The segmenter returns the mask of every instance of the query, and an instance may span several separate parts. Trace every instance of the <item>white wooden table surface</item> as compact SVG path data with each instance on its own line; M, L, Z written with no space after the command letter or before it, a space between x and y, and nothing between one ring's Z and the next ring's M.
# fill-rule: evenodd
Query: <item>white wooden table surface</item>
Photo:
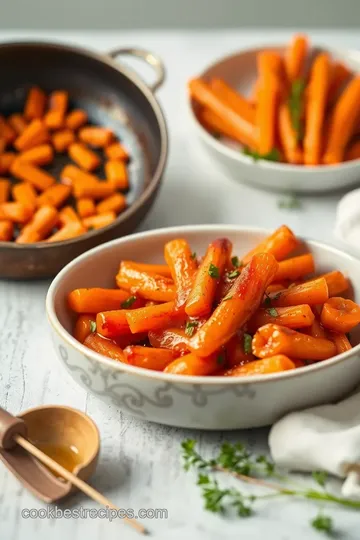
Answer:
M0 289L0 405L15 413L35 405L46 404L66 404L81 409L92 417L100 429L102 441L101 459L93 483L118 505L129 508L167 508L168 519L146 520L147 525L157 540L192 538L206 539L230 538L292 540L321 538L321 534L311 529L307 523L316 513L315 505L306 502L294 501L266 504L256 517L244 520L224 520L203 511L199 494L192 475L183 471L180 462L180 442L187 437L197 438L204 452L212 452L222 440L245 441L258 450L266 449L267 429L232 433L202 433L160 426L136 420L103 403L77 386L58 365L49 338L44 306L48 282L28 283L1 281ZM153 209L141 229L196 223L226 223L274 227L285 221L299 234L331 242L335 208L339 195L302 198L302 211L283 211L276 206L279 196L242 186L221 175L207 159L191 133L185 107L185 85L189 76L196 74L217 57L240 48L268 42L280 42L289 37L290 32L262 31L157 32L81 33L29 33L8 31L0 34L0 40L32 38L66 41L103 51L119 46L144 46L161 55L168 69L167 81L158 96L167 116L170 134L170 156L163 188ZM102 519L23 519L20 512L24 508L42 508L42 504L34 498L0 464L0 540L26 540L101 539L136 538L136 534L117 521L111 523ZM339 538L360 539L359 515L331 507L330 512L341 531ZM333 46L360 47L360 34L348 31L311 32L315 41ZM96 507L79 495L70 502L75 506Z

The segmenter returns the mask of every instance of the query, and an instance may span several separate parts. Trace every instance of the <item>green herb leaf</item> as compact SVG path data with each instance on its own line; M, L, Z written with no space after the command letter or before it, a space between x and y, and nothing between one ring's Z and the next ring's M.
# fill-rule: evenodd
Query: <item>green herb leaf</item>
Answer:
M90 321L90 329L92 333L95 333L97 329L97 326L95 321Z
M265 296L264 305L267 307L271 307L272 303L271 302L271 297L266 293L265 292Z
M226 296L224 299L223 297L223 301L227 301L232 299L233 297L233 295L230 295Z
M192 260L195 260L197 256L197 253L195 252L193 252L190 257L191 257Z
M192 336L195 330L198 325L198 322L194 321L189 321L186 323L185 330L185 334L190 337Z
M209 475L201 473L198 475L197 484L198 485L202 485L209 484L210 482L210 480Z
M240 268L238 267L242 266L242 260L241 262L237 256L233 256L231 259L231 261L232 265L236 268Z
M332 518L320 512L311 522L312 527L317 530L325 533L329 535L332 535L334 531L333 522Z
M130 296L129 298L121 303L121 308L126 309L130 308L135 302L136 302L137 298L136 296Z
M254 161L263 160L271 161L274 162L278 162L281 160L281 156L279 151L277 148L273 148L271 151L266 154L260 154L257 152L245 147L243 150L243 153L248 156L253 158Z
M274 463L270 461L267 457L263 455L260 455L256 458L256 462L264 467L264 472L269 476L273 475L275 471L275 467Z
M303 96L306 84L304 79L298 79L293 82L291 86L289 99L288 102L290 112L291 120L293 128L296 133L298 142L301 142L303 138L303 130L302 117L303 113L304 101Z
M233 271L227 274L227 276L229 279L233 279L237 278L240 274L240 271L236 270Z
M327 481L328 477L328 473L326 471L318 470L320 471L316 471L312 472L312 476L316 483L317 482L320 486L324 487Z
M251 354L252 352L252 337L250 334L246 333L244 333L244 350L245 354Z
M219 268L212 263L211 263L209 267L208 273L210 276L211 277L215 279L218 279L220 276Z
M278 206L280 209L293 210L297 209L301 209L302 206L300 201L295 195L291 194L285 198L279 200L278 202Z
M266 310L269 315L273 317L277 317L278 315L278 314L277 310L273 307L271 307Z

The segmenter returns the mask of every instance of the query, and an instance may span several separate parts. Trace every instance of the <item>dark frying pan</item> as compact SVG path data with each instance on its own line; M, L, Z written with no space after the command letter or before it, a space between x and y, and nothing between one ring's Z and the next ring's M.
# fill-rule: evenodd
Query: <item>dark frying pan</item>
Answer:
M161 60L149 52L139 49L120 49L101 55L82 49L51 43L21 42L0 45L0 114L7 115L22 109L28 88L36 84L48 92L57 89L69 90L71 106L85 109L89 115L90 122L110 127L129 150L132 159L129 166L130 190L128 194L129 207L110 225L74 239L52 244L41 243L18 245L12 242L0 242L0 277L24 279L52 277L65 265L83 252L103 242L128 234L136 228L152 206L160 185L167 157L168 141L165 118L153 93L163 82L165 72ZM115 58L125 54L141 57L155 69L156 81L148 87L136 74L126 67L115 63ZM57 177L68 158L57 156L49 171Z

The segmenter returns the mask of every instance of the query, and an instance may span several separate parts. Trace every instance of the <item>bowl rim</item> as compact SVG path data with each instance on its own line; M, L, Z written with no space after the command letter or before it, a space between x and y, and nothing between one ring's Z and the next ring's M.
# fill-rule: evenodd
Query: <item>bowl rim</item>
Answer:
M111 230L132 217L149 199L156 190L161 182L167 161L169 146L169 140L166 122L165 115L157 99L152 91L135 71L125 65L120 63L107 54L98 52L79 46L75 46L61 42L28 40L22 41L9 41L0 44L0 51L13 47L28 47L35 46L41 48L47 48L55 50L63 50L82 55L107 65L111 68L119 72L129 79L143 94L152 108L158 124L160 135L160 152L159 159L154 172L151 177L150 181L138 198L127 208L120 214L116 218L113 222L100 229L89 231L85 234L78 237L58 242L35 242L28 244L18 244L15 242L8 242L0 241L0 249L4 248L20 250L27 250L31 249L42 250L50 249L56 247L72 245L89 239Z
M187 92L187 103L191 118L201 137L218 152L240 163L247 165L253 165L262 168L278 172L283 171L287 173L306 174L308 172L324 174L335 171L344 171L360 165L360 158L337 164L329 164L311 165L280 163L261 159L257 160L238 151L223 143L211 135L199 121L194 110L193 101ZM201 78L206 76L207 72L215 68L220 64L225 63L235 58L248 54L254 54L265 50L282 49L286 46L283 44L266 44L262 46L246 48L235 51L219 58L206 66L198 76ZM311 49L319 49L345 56L349 56L354 55L359 56L359 70L360 68L360 51L353 49L346 49L327 47L319 45L314 45Z
M251 227L232 225L188 225L163 228L137 233L102 244L88 251L76 258L62 269L52 282L48 290L45 303L48 321L54 331L71 347L84 356L109 368L131 375L138 376L162 382L168 382L182 384L199 384L209 386L222 384L229 385L247 385L285 380L309 375L313 373L344 361L360 352L360 342L351 349L332 358L296 369L273 374L247 376L241 377L205 376L178 375L155 371L118 362L97 353L86 347L75 339L61 324L55 311L54 300L55 294L67 272L71 270L80 262L90 260L93 254L113 248L120 249L122 244L130 243L139 239L154 238L171 234L175 236L182 235L187 232L198 233L209 232L222 235L236 232L249 233L272 234L267 228ZM360 259L326 243L299 237L303 241L314 247L326 250L351 261L360 266Z

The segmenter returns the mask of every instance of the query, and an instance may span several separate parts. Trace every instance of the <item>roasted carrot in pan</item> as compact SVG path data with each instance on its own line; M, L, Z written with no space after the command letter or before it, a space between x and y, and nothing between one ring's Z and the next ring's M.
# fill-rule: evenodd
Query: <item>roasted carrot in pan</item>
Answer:
M24 115L27 120L31 120L38 119L42 117L44 113L47 99L45 94L39 87L33 87L29 90L25 104L24 111Z
M116 214L112 211L108 211L108 212L97 215L87 217L83 219L83 223L86 228L89 229L99 229L104 227L112 223L116 218Z
M73 109L67 116L65 122L66 127L70 129L71 130L76 130L83 126L83 125L87 123L88 119L88 116L86 111L82 109Z
M4 117L0 115L0 137L5 140L6 145L11 144L16 139L17 135L16 131L15 131Z
M247 325L249 332L254 333L259 328L269 323L276 324L295 329L311 326L315 317L309 305L305 304L289 307L280 307L276 308L272 307L268 308L261 308L257 310L248 322Z
M346 150L344 158L345 161L360 159L360 140L355 140Z
M215 78L210 81L209 85L213 92L221 99L227 102L230 107L238 114L251 123L255 123L255 110L248 100L238 92L232 89L226 82L221 79Z
M5 178L0 178L0 204L1 204L8 201L9 196L10 192L10 180L9 180Z
M126 357L123 351L117 344L112 341L105 338L95 333L91 333L85 338L84 345L98 353L105 356L123 363L127 363Z
M26 206L30 207L32 211L35 211L37 204L37 194L33 186L30 183L24 182L13 185L12 190L12 196L14 200Z
M308 51L309 46L307 36L299 34L294 36L286 52L285 57L285 67L288 79L292 82L304 76L305 62Z
M351 72L345 65L340 62L335 62L332 67L329 87L327 101L327 106L332 107L337 99L342 88L351 76Z
M325 278L328 286L329 297L336 296L345 292L349 289L349 282L342 272L338 271L333 271L322 275L321 277Z
M8 220L0 220L0 241L9 241L11 240L13 236L14 228L12 221Z
M172 279L164 276L137 270L132 264L125 261L121 262L119 271L116 277L116 282L118 287L129 291L135 291L143 298L147 300L151 300L163 302L168 302L175 299L175 286Z
M129 346L124 349L124 354L126 355L127 361L130 365L132 365L143 368L158 371L163 371L165 367L173 361L173 360L180 355L173 350L166 349L138 346Z
M22 230L16 241L18 243L28 243L41 241L50 233L57 223L58 219L58 213L54 207L44 206L39 209L33 216L31 220Z
M44 121L46 125L49 129L53 130L61 128L64 124L65 116L67 110L69 95L68 97L68 92L62 90L58 90L50 93L49 104L49 110L44 117Z
M276 275L274 281L278 282L286 280L294 281L307 275L312 274L315 270L315 265L313 257L311 253L295 257L279 262L279 267Z
M49 138L49 136L47 128L43 121L39 119L33 120L17 138L14 143L14 147L20 152L22 152L29 149L43 144L47 142Z
M42 145L36 146L30 149L19 154L18 159L28 162L34 165L41 166L47 165L53 161L54 157L54 153L52 147L48 144L44 144Z
M321 313L321 322L324 327L336 332L345 333L349 332L360 323L360 306L351 300L338 297L331 297L324 304Z
M80 198L76 200L76 205L77 211L78 213L81 218L85 218L91 216L93 216L96 212L96 207L94 202L93 199L89 198Z
M299 359L316 361L326 359L336 355L336 348L333 342L327 339L315 338L285 327L273 324L268 324L259 328L252 340L252 348L255 355L260 358L265 358L280 354Z
M237 134L237 139L250 148L255 149L257 145L256 136L254 125L235 113L223 99L216 96L209 86L203 81L199 79L192 79L189 84L189 89L192 99L209 109L218 116L223 119L226 124Z
M2 136L0 136L0 155L4 153L7 145L5 138Z
M117 215L118 214L125 209L127 205L125 196L120 193L116 193L98 203L96 207L96 211L98 214L102 214L114 211Z
M76 237L86 232L86 228L80 223L69 223L45 240L45 242L57 242L71 239Z
M80 218L72 206L66 206L61 209L58 215L58 221L59 221L58 225L63 226L73 223L81 223L81 222Z
M124 147L123 145L118 142L114 142L105 148L104 152L106 157L110 160L118 160L127 162L129 158L129 156L128 152Z
M275 373L295 369L295 363L282 353L271 357L253 361L240 366L236 366L228 370L224 374L224 376L229 376L233 377L259 375Z
M170 349L176 351L180 353L189 353L188 341L189 337L184 329L175 327L173 328L168 328L164 330L156 330L148 332L148 336L151 346L157 348ZM195 325L198 324L193 322L194 326L188 326L188 328L193 328L195 331Z
M168 302L153 306L149 306L133 310L127 311L126 318L132 333L148 332L154 330L158 330L177 323L185 318L185 314L183 311L176 308L175 302Z
M77 313L97 313L103 311L108 311L128 308L134 305L138 298L127 291L116 289L92 288L81 288L73 290L69 293L67 299L70 309ZM138 302L138 307L142 304Z
M336 346L337 354L340 354L349 350L353 348L346 334L342 333L334 332L330 331L328 332L329 338L335 345Z
M16 132L17 135L19 135L24 131L27 126L27 122L26 121L22 115L18 113L13 113L15 114L10 115L7 120L12 129Z
M269 299L272 307L279 307L296 306L301 304L316 305L325 303L329 296L327 283L325 278L321 277L292 287L279 292L270 294Z
M190 340L189 344L192 351L201 356L207 356L219 349L241 328L258 308L262 299L267 286L273 279L279 265L271 254L262 253L253 257L250 262L236 279L228 294L214 311L207 321L196 333Z
M81 143L73 143L69 146L68 151L69 157L78 165L83 169L89 172L94 170L99 167L101 162L99 156L94 152Z
M75 136L74 132L70 129L62 129L64 130L56 131L52 136L52 143L55 149L59 153L63 153L68 149L70 145L75 142Z
M90 183L86 183L75 181L73 189L74 195L77 198L91 198L96 200L105 198L113 194L115 190L114 185L109 182L92 180Z
M245 255L242 259L243 264L249 263L253 255L265 252L273 255L277 261L281 261L295 249L299 245L299 241L293 233L287 226L284 225L280 227L272 234L259 244L252 250Z
M11 152L7 152L0 155L0 174L8 174L12 165L16 158L16 154Z
M216 371L221 366L223 359L223 355L214 354L205 358L203 357L199 357L192 353L190 353L181 357L168 364L164 371L166 373L181 375L195 375L200 376L209 375Z
M62 183L70 185L79 184L89 185L93 185L99 183L99 179L95 176L82 170L74 165L70 164L65 166L62 170L60 174L60 179Z
M74 337L82 344L90 334L96 330L96 319L94 315L88 314L81 314L77 319L75 324L74 331Z
M107 180L111 184L116 188L122 190L127 190L129 186L128 174L125 163L121 161L117 160L110 160L105 163L105 172Z
M360 111L360 76L357 76L349 82L345 89L337 101L330 119L329 131L323 159L324 164L335 164L341 162L343 159L346 147L354 131Z
M96 148L103 148L109 145L112 141L114 136L112 131L107 128L95 126L87 126L82 128L79 132L79 139L84 143Z
M186 302L185 309L188 316L193 317L204 317L210 314L215 297L216 290L220 279L223 274L226 264L228 263L232 248L231 242L227 238L222 238L216 240L209 244L208 248L196 275L194 279L192 287ZM234 271L239 275L240 272Z
M323 131L326 108L331 77L331 65L329 55L323 52L317 56L313 64L308 85L307 91L305 113L305 131L303 143L304 149L304 163L308 165L318 165L321 161L321 156L323 149Z
M287 162L296 165L303 163L303 153L299 143L299 139L298 134L294 128L288 103L284 102L279 104L278 121L278 127L280 143Z
M176 303L178 307L183 306L186 302L193 285L197 268L197 264L188 243L185 239L176 239L165 244L164 255L166 262L170 269L175 286L176 292Z
M17 159L12 163L10 170L12 174L17 178L24 181L28 182L33 185L36 189L40 191L44 191L55 183L55 178L48 173L41 169L27 162Z
M0 220L9 220L15 223L23 224L29 221L32 217L33 213L32 209L28 206L17 202L7 202L0 204Z
M40 208L40 206L53 206L59 208L67 200L70 195L72 190L71 186L69 186L62 184L55 184L50 187L41 194L37 199L37 204Z
M133 269L140 272L144 272L152 274L156 274L164 276L170 278L172 277L170 268L164 264L154 264L140 263L133 261L124 261L121 263L129 269Z

